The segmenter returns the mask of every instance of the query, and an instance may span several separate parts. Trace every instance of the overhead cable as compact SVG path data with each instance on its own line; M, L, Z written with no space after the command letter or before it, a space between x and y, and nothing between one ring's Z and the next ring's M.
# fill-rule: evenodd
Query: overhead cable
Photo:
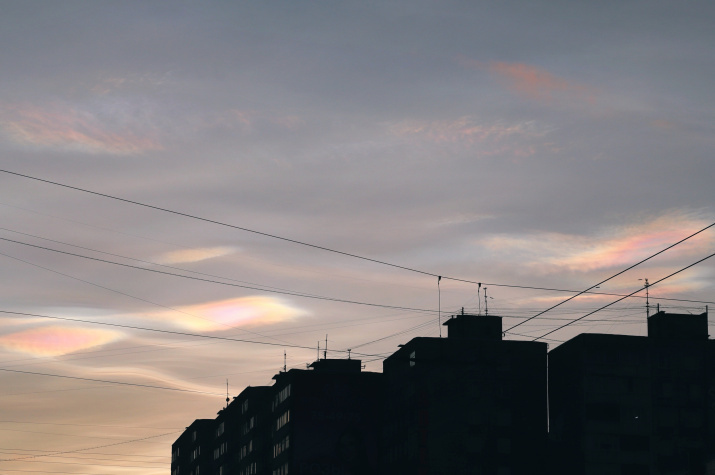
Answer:
M433 277L441 277L438 274L418 269L360 255L273 234L223 222L191 214L112 195L61 183L0 168L0 172L61 187L151 209L242 231L287 242L374 263ZM559 289L534 286L481 282L482 285L488 285L498 287L561 292L579 293L575 290ZM472 280L440 275L443 279L472 284L479 284L480 282ZM595 294L617 296L621 295L599 292L589 292ZM681 301L700 303L714 303L685 300Z
M554 329L534 339L533 341L541 339L553 333L587 317L627 298L648 288L644 286L627 295L584 315ZM700 263L715 256L715 252L695 262L672 273L656 281L649 284L647 287L651 287Z

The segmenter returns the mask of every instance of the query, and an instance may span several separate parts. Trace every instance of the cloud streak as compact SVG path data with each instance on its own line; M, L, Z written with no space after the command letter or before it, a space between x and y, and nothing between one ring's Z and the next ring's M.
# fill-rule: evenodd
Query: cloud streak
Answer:
M148 315L151 317L169 321L176 326L194 331L219 331L237 327L249 327L274 324L294 320L306 314L303 310L291 306L277 298L260 296L251 296L204 303L176 308L181 312L162 312Z
M510 90L522 96L532 100L544 102L551 102L558 97L567 97L593 103L597 92L595 88L557 76L547 70L527 63L517 62L492 61L484 62L463 57L458 57L458 62L464 66L477 69L484 69L495 76Z
M228 255L236 252L236 249L232 247L210 247L208 248L198 248L174 251L163 254L156 259L156 261L162 264L170 264L191 263Z
M11 141L18 145L52 150L80 152L90 154L104 154L123 155L134 154L163 148L156 138L145 132L140 133L133 130L133 128L114 124L87 110L56 105L46 108L30 105L13 105L4 107L0 112L0 127L4 135Z
M456 119L431 121L407 120L393 123L388 126L389 133L395 136L405 138L417 138L427 142L441 145L446 144L458 144L468 147L478 147L480 155L493 155L510 154L518 156L528 156L535 153L537 146L536 139L540 139L550 133L550 129L540 126L534 121L525 121L508 123L503 121L498 121L490 123L479 123L470 116L464 116Z
M525 236L498 235L488 238L482 243L489 249L504 255L519 256L529 267L546 272L586 272L623 266L634 263L672 244L706 226L708 222L688 214L672 213L645 222L614 228L595 236L583 236L559 233L541 233ZM663 257L669 258L686 253L696 252L712 244L715 240L710 234L705 233L692 238L688 243L667 252Z
M89 329L55 326L48 326L26 330L19 332L0 336L0 346L6 349L23 353L38 357L55 357L108 344L122 338L122 333L116 331L95 329Z

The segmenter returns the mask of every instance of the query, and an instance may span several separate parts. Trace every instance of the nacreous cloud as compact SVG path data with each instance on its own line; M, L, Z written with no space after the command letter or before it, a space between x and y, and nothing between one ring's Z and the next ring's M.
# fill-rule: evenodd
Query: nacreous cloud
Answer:
M0 336L0 347L10 350L24 353L38 357L48 357L59 356L107 344L122 338L122 333L116 331L53 326L46 326Z
M47 109L30 105L15 105L0 108L0 127L5 136L18 145L60 151L69 151L96 154L133 154L151 150L159 150L163 148L157 140L144 132L138 132L140 124L135 127L128 127L124 124L109 124L90 111L63 105L55 105Z
M565 270L579 272L622 266L634 263L672 244L704 227L708 224L705 220L683 213L671 213L651 220L613 228L593 236L586 236L555 233L542 233L526 236L505 235L493 236L482 243L491 250L502 253L507 258L519 260L532 268L546 272L561 272ZM664 254L660 260L667 259L686 253L696 253L708 248L715 241L712 231L696 236L685 243Z
M182 250L169 252L162 255L157 258L156 261L162 264L175 264L196 262L204 260L223 256L234 253L236 249L232 247L212 247L210 248L199 248Z
M252 296L179 307L179 312L162 312L149 315L151 317L167 320L183 328L198 331L219 331L237 327L267 325L292 320L305 315L305 311L291 306L276 298L260 296Z

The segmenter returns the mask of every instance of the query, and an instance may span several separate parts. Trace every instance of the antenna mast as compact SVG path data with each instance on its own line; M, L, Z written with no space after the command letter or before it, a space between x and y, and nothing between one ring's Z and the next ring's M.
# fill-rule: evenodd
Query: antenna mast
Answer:
M480 296L481 298L480 291L482 285L481 283L482 282L478 283L478 294L477 298L478 304L478 315L481 315L481 301Z
M228 404L230 400L229 393L228 383L228 379L226 379L226 407L228 407Z
M440 282L442 277L438 275L438 282L437 280L438 288L438 319L439 335L440 339L442 337L441 324L441 293Z
M286 352L284 349L284 362L283 371L285 372L287 371L286 356Z
M323 356L324 354L324 360L327 359L327 354L328 338L328 334L326 334L325 339L325 346Z
M485 316L488 316L488 310L487 291L487 287L484 287L484 293L485 311Z
M649 283L647 278L643 279L637 279L640 280L644 280L645 282L644 287L646 291L646 313L648 318L650 315L649 294Z

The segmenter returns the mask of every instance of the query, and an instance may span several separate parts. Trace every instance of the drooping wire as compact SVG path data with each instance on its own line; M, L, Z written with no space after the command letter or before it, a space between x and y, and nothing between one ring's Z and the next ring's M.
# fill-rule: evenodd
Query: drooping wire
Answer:
M644 286L625 296L584 315L554 329L534 339L533 341L541 339L557 331L566 327L610 306L646 289L648 287ZM695 262L672 273L652 283L646 284L649 288L692 267L702 262L715 256L715 252Z

